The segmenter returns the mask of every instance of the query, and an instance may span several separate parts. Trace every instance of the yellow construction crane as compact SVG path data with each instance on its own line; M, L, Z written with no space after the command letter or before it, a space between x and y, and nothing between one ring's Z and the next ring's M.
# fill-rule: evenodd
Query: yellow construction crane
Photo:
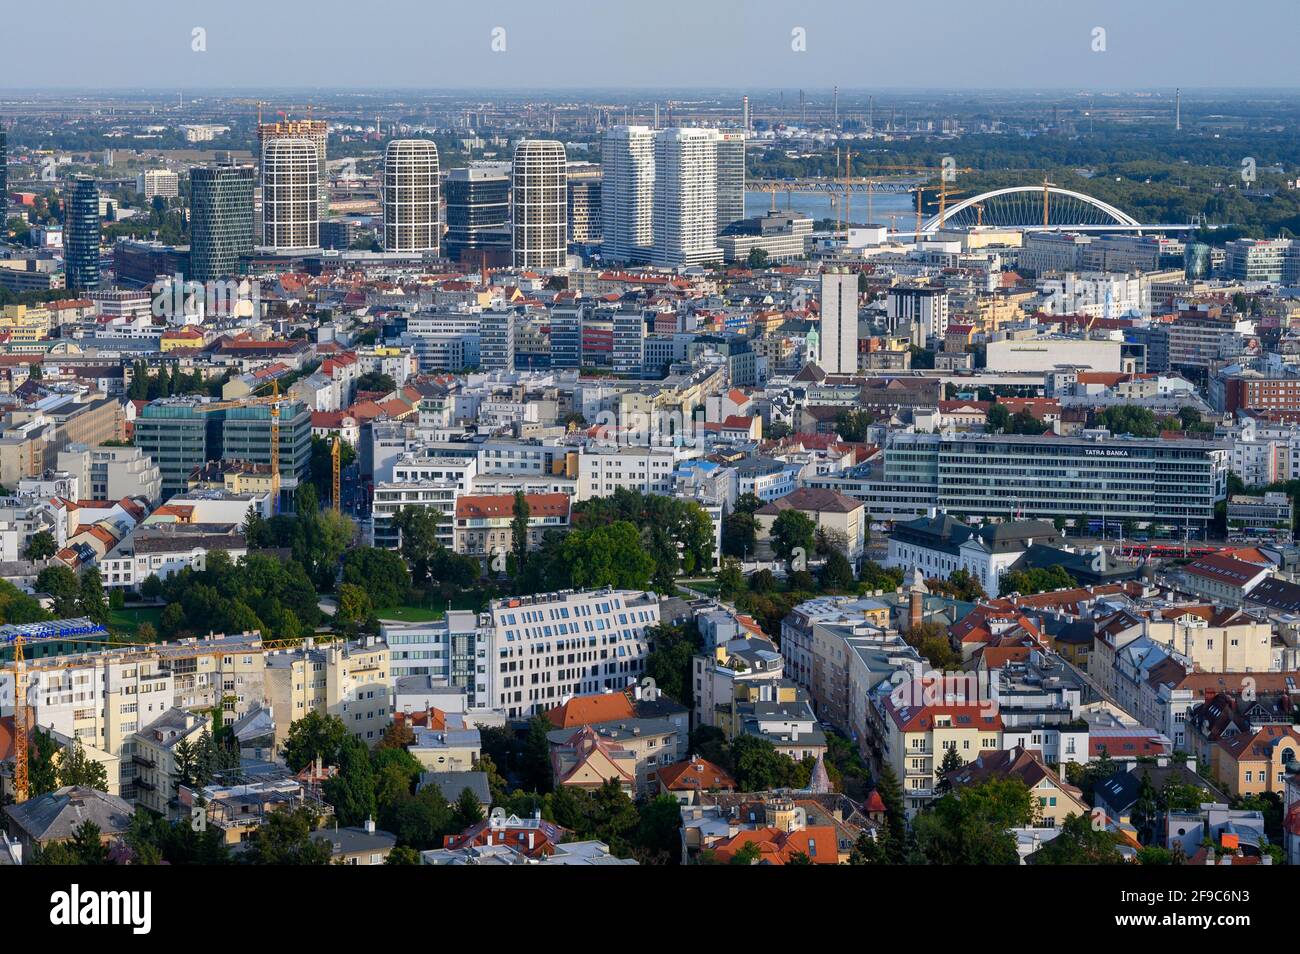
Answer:
M272 389L271 395L234 400L219 401L198 405L202 411L213 411L253 405L270 405L270 450L269 454L272 479L273 497L272 503L274 512L278 512L280 489L280 408L281 402L278 379L259 385L258 390L269 385Z
M332 480L332 502L335 513L341 513L340 478L341 444L339 436L335 434L332 441L331 448Z
M43 624L29 624L13 628L13 632L0 635L0 643L9 642L14 646L14 799L19 804L29 797L30 786L28 761L29 755L26 664L24 646L28 642L46 640L66 640L80 642L92 642L96 645L137 647L143 644L86 638L108 632L96 624L85 632L43 629ZM42 669L70 667L77 664L69 661L42 665Z

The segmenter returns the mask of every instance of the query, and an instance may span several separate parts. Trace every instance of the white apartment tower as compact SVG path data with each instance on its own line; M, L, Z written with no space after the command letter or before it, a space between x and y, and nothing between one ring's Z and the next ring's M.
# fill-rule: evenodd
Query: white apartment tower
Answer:
M831 269L821 275L820 322L820 344L819 367L828 374L855 374L857 369L858 323L858 276L845 269Z
M440 248L441 227L440 220L439 160L436 144L428 140L394 140L387 145L385 153L383 187L384 232L382 245L387 252L438 252Z
M717 164L719 132L715 129L679 128L661 131L655 139L655 172L652 264L662 267L692 266L721 261L722 254L717 242L717 203L718 185Z
M655 131L645 126L614 126L605 133L602 150L602 254L613 261L642 262L648 260L653 242L653 212L655 169Z
M513 163L512 214L513 266L524 268L553 269L564 268L567 261L567 209L568 201L567 178L567 163L563 143L552 140L521 140L515 148Z
M295 252L319 247L319 187L320 169L317 149L311 140L304 138L274 138L264 141L261 164L263 245L278 252Z

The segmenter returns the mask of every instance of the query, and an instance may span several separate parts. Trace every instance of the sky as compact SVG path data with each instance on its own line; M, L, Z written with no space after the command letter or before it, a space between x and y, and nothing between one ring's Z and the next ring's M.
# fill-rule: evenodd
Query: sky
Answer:
M908 0L431 0L5 0L0 90L47 88L109 89L350 88L486 89L789 88L1067 89L1300 87L1293 0Z

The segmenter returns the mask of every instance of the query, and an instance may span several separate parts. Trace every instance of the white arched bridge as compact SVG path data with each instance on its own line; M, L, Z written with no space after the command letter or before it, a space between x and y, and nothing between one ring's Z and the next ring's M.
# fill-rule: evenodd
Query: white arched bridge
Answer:
M921 234L933 234L941 227L964 228L975 226L1012 227L1021 229L1124 230L1151 228L1171 229L1192 228L1192 225L1144 225L1115 206L1083 193L1055 186L1045 186L1040 184L996 189L960 201L928 219L921 228Z

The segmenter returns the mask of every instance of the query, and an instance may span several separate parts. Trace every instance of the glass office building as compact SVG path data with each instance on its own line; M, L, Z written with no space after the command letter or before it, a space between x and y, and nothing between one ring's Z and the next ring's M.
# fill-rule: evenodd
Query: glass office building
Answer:
M1173 532L1201 532L1213 520L1215 502L1226 497L1227 449L1210 441L1137 439L1092 431L1076 437L973 434L969 435L897 434L890 439L885 452L884 480L932 496L935 508L956 516L979 518L1076 519L1149 522Z
M196 281L206 281L238 274L240 256L251 254L254 246L254 193L255 175L253 165L231 165L198 166L191 170L192 203L190 276Z
M89 177L79 176L72 180L66 199L65 228L65 285L70 290L86 290L98 288L100 281L100 260L99 256L101 235L100 227L99 192L96 182Z

